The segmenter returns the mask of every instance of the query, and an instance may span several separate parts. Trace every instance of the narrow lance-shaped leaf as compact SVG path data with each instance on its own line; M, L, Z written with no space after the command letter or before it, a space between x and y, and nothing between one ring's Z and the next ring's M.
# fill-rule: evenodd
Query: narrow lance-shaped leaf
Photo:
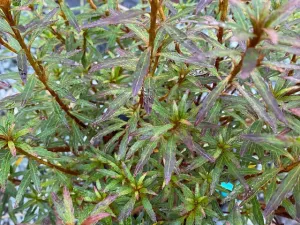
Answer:
M248 184L242 175L240 174L238 168L239 170L240 166L237 160L234 159L236 159L233 154L230 153L232 152L226 152L226 154L224 158L225 163L228 168L229 172L230 173L239 179L239 180L244 187L247 192L249 190L249 186Z
M27 82L27 75L28 71L27 64L27 58L25 53L22 49L18 54L17 57L17 63L19 74L21 79L24 84Z
M168 139L168 140L166 144L165 145L164 159L165 163L164 169L165 183L168 184L171 178L173 171L175 167L176 161L176 148L175 139L173 135Z
M90 216L85 219L81 224L82 225L92 225L105 218L111 215L108 213L98 213L100 214L92 215Z
M141 157L136 166L134 173L134 175L138 174L142 169L143 167L148 161L153 151L157 144L157 141L152 141L154 142L149 143L144 149L141 154Z
M211 0L199 0L199 1L196 7L196 15L203 9L213 1Z
M16 156L16 151L17 153L15 145L13 141L8 141L8 144L7 142L10 151L13 156Z
M202 156L211 162L215 162L215 158L210 155L202 148L201 147L200 145L194 142L191 135L188 135L184 137L183 140L184 143L190 151L196 152L198 154Z
M232 225L244 225L240 211L239 207L237 206L235 206L232 210L232 211L229 216L229 219Z
M93 124L94 125L98 124L100 122L104 121L108 119L120 108L128 101L131 96L131 93L126 91L124 92L118 96L115 100L111 102L106 112L99 118L94 121Z
M123 206L118 218L120 220L127 218L131 213L134 207L136 200L134 196Z
M65 186L63 190L63 199L65 211L65 221L68 224L74 224L75 219L74 216L74 210L71 196L70 195L69 191L66 186Z
M238 90L245 98L250 104L249 104L252 108L257 114L259 117L270 125L275 132L276 130L276 124L274 121L267 113L264 109L263 107L258 101L251 97L249 93L245 90L237 83L235 83L235 85Z
M293 196L295 200L296 214L296 219L299 223L300 221L300 181L298 181L295 187L293 192Z
M145 110L147 114L150 114L152 110L152 106L154 102L155 89L154 84L154 79L152 77L148 76L145 79L144 83L144 87L143 92L144 90L143 105Z
M17 195L15 201L15 207L17 207L26 191L26 190L30 183L31 178L30 173L30 171L27 171L24 175L23 179L22 180L18 189Z
M287 194L292 190L299 180L300 174L300 167L299 165L290 171L278 187L268 203L265 209L264 214L265 217L269 216L274 210L278 208L284 198L286 198Z
M40 186L41 187L39 175L38 168L35 162L30 160L29 162L29 166L31 177L32 180L34 184L37 191L40 192L41 190Z
M0 171L1 171L0 174L0 186L2 191L4 191L7 180L8 174L9 176L10 168L10 161L12 156L10 152L7 151L6 154L5 153L1 162Z
M82 26L83 29L97 27L101 27L113 24L118 24L122 23L122 24L130 22L127 20L131 20L136 17L145 13L141 10L129 10L121 13L119 12L114 12L109 16L103 19L100 19L96 21Z
M11 85L7 83L0 81L0 89L7 89L11 88Z
M150 62L150 57L151 53L150 48L146 48L148 49L144 51L140 57L137 65L136 70L133 75L132 93L134 97L135 96L136 96L141 88L142 87L145 76L148 74Z
M266 103L272 110L278 119L286 124L287 124L287 121L283 113L279 107L277 102L273 95L268 89L261 75L258 70L254 70L252 73L252 79L258 91Z
M276 10L274 11L269 15L265 24L265 27L273 27L287 19L292 12L298 8L300 7L300 2L298 1L289 1L288 3L282 6Z
M96 215L100 213L100 211L107 207L113 202L115 201L115 199L119 196L117 195L111 195L109 196L108 196L104 199L98 203L97 204L94 208L91 214L92 215Z
M61 6L61 10L63 11L71 25L75 28L78 33L81 31L81 30L79 26L75 16L71 9L64 3L63 3L59 6Z
M33 90L36 84L37 80L34 74L30 76L27 83L26 84L23 92L22 93L22 101L21 105L24 106L26 102L31 96L33 94Z
M216 163L215 167L212 171L212 181L210 187L210 193L211 195L215 192L216 188L216 186L219 182L220 177L222 172L223 172L224 165L223 158L221 155L217 160Z
M251 200L252 206L252 210L254 217L254 218L258 225L264 225L264 219L262 213L261 207L256 197L256 196Z
M90 74L94 72L98 71L105 68L110 68L118 66L124 67L128 67L128 65L132 65L131 67L137 68L136 67L136 63L138 60L137 58L127 57L117 57L119 58L107 59L101 62L97 62L96 64L93 64L89 71L89 75Z
M149 36L147 30L141 26L139 26L132 24L128 24L127 27L135 33L138 37L144 41L144 43L148 45L148 41L149 37L148 39Z
M143 197L142 199L142 203L144 207L144 208L149 216L151 218L152 222L156 222L156 216L154 211L152 207L152 205L147 197Z
M250 74L255 67L256 67L258 55L259 55L256 49L252 48L250 48L245 52L245 56L244 58L242 67L241 71L240 76L242 79L247 79L250 75Z
M59 8L57 8L59 7L55 8L48 13L42 20L35 20L27 24L23 27L24 31L27 34L32 31L40 27L45 26L50 22L54 23L53 22L55 21L50 21L54 15L55 15Z
M213 92L209 93L202 104L202 106L198 113L196 118L195 125L198 125L205 117L208 111L212 106L218 98L226 86L228 82L228 78L226 78L220 82L212 91Z

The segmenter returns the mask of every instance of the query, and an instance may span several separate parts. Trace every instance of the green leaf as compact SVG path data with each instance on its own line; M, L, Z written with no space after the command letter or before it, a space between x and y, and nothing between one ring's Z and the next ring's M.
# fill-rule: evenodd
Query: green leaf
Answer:
M258 225L264 225L264 219L262 213L261 207L256 197L254 199L253 197L251 201L252 205L253 216L255 220Z
M300 221L300 181L298 181L293 191L293 195L295 200L296 214L296 220L299 221Z
M156 141L154 141L150 143L143 149L140 159L137 164L134 172L135 177L137 174L138 173L142 170L143 166L147 163L153 151L157 145L158 142Z
M268 89L261 75L258 70L254 70L256 71L252 72L251 76L256 88L266 103L272 110L278 119L284 123L287 124L287 121L283 113L279 107L277 102L273 95Z
M143 105L145 110L147 114L150 114L152 110L152 106L154 101L155 93L155 86L154 79L152 77L148 76L145 79L144 83L143 94Z
M128 217L128 215L129 217L134 207L136 200L134 196L132 197L131 197L129 201L123 206L121 211L118 217L118 220L122 220Z
M1 32L5 32L8 33L13 34L13 31L7 21L1 18L0 19L0 30Z
M94 224L103 219L111 215L108 213L100 213L98 214L89 216L89 217L84 220L81 224L82 225L90 225Z
M129 132L127 131L123 137L119 147L118 156L118 158L119 160L124 158L126 154L127 147L129 140Z
M0 172L0 186L2 191L4 190L6 185L7 179L9 175L10 169L10 164L12 156L10 152L6 152L3 156L1 161Z
M116 99L112 101L106 111L101 117L96 119L93 123L94 126L103 121L107 120L113 116L115 112L125 104L130 98L132 93L124 91L126 92L124 92L116 97Z
M78 33L80 33L81 30L79 26L75 16L71 9L64 3L61 3L60 5L61 9L66 16L71 25L75 28Z
M263 187L279 173L280 169L276 168L268 171L266 171L261 175L258 177L253 179L250 184L251 191L247 193L245 199L240 203L240 207L244 205L252 199L252 198L256 196L256 195L260 190Z
M152 222L156 222L156 216L154 211L153 210L152 205L147 197L143 197L142 199L142 203L144 207L144 208L149 216L151 218Z
M74 211L72 199L70 195L69 191L66 186L64 186L63 193L63 198L65 213L65 218L64 222L67 224L74 224L75 222Z
M166 186L168 184L171 179L172 174L176 164L176 144L174 135L173 135L168 139L167 144L165 144L164 159L164 165L165 163L164 170L164 174Z
M29 163L29 167L31 178L35 186L36 189L40 194L41 190L41 184L39 174L38 168L36 164L36 162L30 160Z
M226 78L220 82L208 95L205 99L196 117L195 125L197 125L204 120L205 117L208 111L219 97L221 93L225 88L228 82L228 79Z
M130 70L134 70L136 69L136 65L138 61L138 59L134 57L117 57L119 58L107 59L106 59L100 62L98 62L92 65L89 71L89 74L93 73L102 69L109 68L117 67L118 66L123 67Z
M27 171L24 175L24 176L19 186L16 198L15 199L15 207L17 207L26 191L27 187L30 185L31 177L30 171Z
M275 10L270 14L266 20L265 25L267 27L274 27L284 21L286 21L292 12L298 8L299 8L299 2L295 1L290 1L280 7L279 9Z
M240 77L243 79L247 79L250 75L250 74L256 66L257 62L257 57L258 59L259 54L257 50L253 48L248 48L246 52L245 51L245 56L243 62L242 68L241 70Z
M127 123L125 122L119 122L121 123L117 123L107 127L105 129L101 129L90 141L91 144L94 144L95 141L100 138L115 131L117 131L121 129L121 127L125 125Z
M298 164L298 166L291 170L284 179L281 183L277 188L273 196L272 196L265 209L264 214L265 217L269 216L281 203L286 197L286 196L294 187L299 181L300 173L300 167Z
M13 141L8 141L7 143L10 151L13 156L16 156L16 152L17 152L15 145Z
M243 222L239 207L238 206L234 206L236 207L233 207L232 211L229 216L229 221L234 225L244 225L244 222Z
M266 122L272 127L275 132L277 128L275 121L267 114L267 113L264 109L262 105L245 90L237 83L235 83L235 85L240 93L242 94L249 103L249 104L261 119Z
M149 48L147 48L141 55L137 64L137 68L133 75L132 93L134 97L135 96L136 96L141 88L142 87L145 76L147 75L149 70L150 62L151 49Z
M27 58L25 53L24 50L22 50L18 52L17 59L17 64L20 77L24 84L26 84L27 80L27 74L28 70L27 65Z
M140 39L144 41L145 44L148 44L148 38L149 36L146 29L141 26L139 26L132 24L128 24L127 27L135 33Z

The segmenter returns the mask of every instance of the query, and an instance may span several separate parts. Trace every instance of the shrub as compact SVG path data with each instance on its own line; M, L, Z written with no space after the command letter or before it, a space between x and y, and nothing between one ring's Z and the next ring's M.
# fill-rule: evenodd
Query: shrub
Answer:
M71 10L63 0L26 1L14 0L0 0L1 14L0 24L2 52L1 60L17 60L18 72L13 70L0 76L2 89L13 87L16 93L1 99L0 154L1 162L0 185L0 214L15 223L56 224L153 224L214 224L219 220L235 225L247 224L249 220L254 224L270 224L273 219L282 216L300 221L300 120L300 76L297 61L300 50L299 33L299 1L269 0L204 0L175 3L155 0L144 1L133 9L127 9L113 0L101 4L91 0L83 7Z

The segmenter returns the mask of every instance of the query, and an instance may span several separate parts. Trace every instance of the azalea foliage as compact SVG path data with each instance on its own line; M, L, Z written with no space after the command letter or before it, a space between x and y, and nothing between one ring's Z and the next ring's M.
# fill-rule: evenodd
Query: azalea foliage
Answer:
M132 9L125 8L121 2L113 0L102 1L88 0L83 7L71 8L62 0L0 0L0 30L1 60L16 62L17 69L10 68L0 75L0 90L7 95L0 100L0 215L3 220L9 220L16 224L64 224L68 225L113 224L214 224L221 221L225 224L242 225L251 222L258 225L269 224L280 216L300 221L300 66L297 62L300 54L299 24L300 16L300 2L293 0L190 0L177 2L153 0L142 1Z

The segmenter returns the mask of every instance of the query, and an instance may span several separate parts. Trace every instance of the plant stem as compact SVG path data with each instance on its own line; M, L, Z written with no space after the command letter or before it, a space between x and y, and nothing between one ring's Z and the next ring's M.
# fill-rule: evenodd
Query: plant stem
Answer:
M12 52L16 53L17 55L17 51L6 42L0 37L0 44Z
M17 40L21 47L23 49L30 64L33 68L38 78L43 84L44 85L46 90L52 95L60 106L63 111L65 111L68 116L72 119L80 126L84 128L88 127L81 121L76 117L70 113L68 105L67 105L62 101L54 90L50 88L47 82L47 77L45 71L43 67L32 55L30 51L30 50L25 43L25 42L18 29L14 28L16 27L15 21L10 13L6 15L6 17L7 21L10 25L15 35L16 40Z
M87 0L90 5L90 7L94 10L98 9L97 8L97 7L93 1L94 0Z
M16 148L18 153L22 154L33 160L34 160L40 164L42 164L54 169L56 169L64 173L77 176L77 175L81 174L77 171L73 171L73 170L66 169L57 165L55 165L49 162L43 160L37 157L32 155L25 151L20 148Z
M156 35L156 22L158 9L157 0L151 0L150 3L151 7L150 20L149 39L149 43L148 47L152 48L151 49L151 58L152 58L154 43L154 42Z
M224 23L227 17L228 5L228 0L219 0L219 12L221 13L220 20ZM223 39L224 29L223 27L219 27L217 37L219 43L221 44L223 43ZM220 61L224 60L223 59L222 57L218 57L216 60L215 65L216 69L219 70L219 67Z

